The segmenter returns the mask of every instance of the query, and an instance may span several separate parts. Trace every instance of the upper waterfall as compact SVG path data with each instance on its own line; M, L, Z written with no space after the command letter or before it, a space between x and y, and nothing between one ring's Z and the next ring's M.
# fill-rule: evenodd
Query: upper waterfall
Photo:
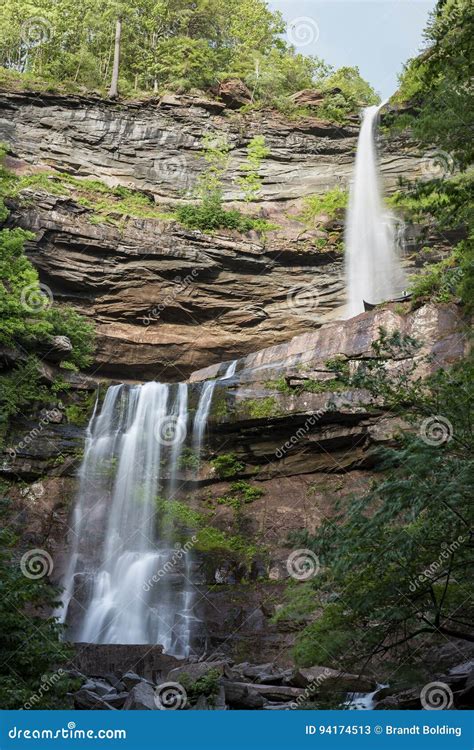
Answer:
M380 111L387 102L365 108L358 141L354 174L351 184L345 238L347 303L346 317L350 318L364 311L364 302L375 304L391 299L401 293L404 285L404 277L399 258L400 232L397 227L397 220L384 205L380 181L375 139L375 133Z

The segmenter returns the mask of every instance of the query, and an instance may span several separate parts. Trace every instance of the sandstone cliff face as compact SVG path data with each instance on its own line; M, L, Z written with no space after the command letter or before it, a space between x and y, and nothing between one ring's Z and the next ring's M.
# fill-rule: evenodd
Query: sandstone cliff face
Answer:
M27 247L30 257L57 300L70 302L95 320L99 337L94 371L120 379L182 381L194 370L227 359L243 356L318 327L329 315L338 316L344 303L342 257L332 246L322 247L317 229L308 231L295 217L304 196L346 184L352 170L359 124L356 118L345 128L313 118L292 122L275 112L265 111L244 114L228 109L222 103L189 97L166 96L159 100L120 104L93 98L24 93L0 93L0 140L7 143L18 171L54 168L82 177L99 178L109 185L120 185L148 191L159 203L168 205L188 199L204 163L199 154L203 135L211 130L225 133L231 145L230 164L225 187L225 199L234 202L242 197L237 185L246 145L255 134L263 134L271 153L262 166L263 186L256 211L280 227L261 238L255 232L244 235L220 231L211 235L189 231L170 221L128 219L120 228L92 221L91 212L73 201L40 193L27 194L27 204L13 209L10 221L36 232L36 240ZM388 189L393 188L399 175L412 178L421 173L422 159L414 144L401 139L383 144L382 169Z
M284 201L323 191L347 181L352 168L359 125L357 116L347 127L312 118L292 122L272 110L244 114L227 109L224 104L199 98L168 95L159 100L119 104L95 98L46 94L0 92L0 138L10 145L15 155L31 164L41 164L89 177L100 178L110 185L125 185L149 191L160 197L179 199L191 189L203 164L199 155L203 133L216 131L226 134L232 149L226 196L227 200L237 200L240 194L235 181L245 155L245 147L255 135L264 135L271 152L263 167L264 183L261 201ZM387 144L382 156L382 170L388 186L395 186L399 175L411 177L421 173L421 155L413 144L401 141Z
M162 221L130 219L123 229L89 223L90 212L67 199L37 193L23 206L12 211L9 222L35 231L36 239L27 245L28 255L57 300L69 302L95 320L98 338L94 370L108 376L123 379L177 381L186 379L192 371L208 364L247 354L261 346L284 341L296 333L318 325L325 314L342 304L343 287L341 257L333 253L323 253L303 241L281 238L262 244L258 237L223 234L209 236ZM301 291L310 298L300 305L296 296Z

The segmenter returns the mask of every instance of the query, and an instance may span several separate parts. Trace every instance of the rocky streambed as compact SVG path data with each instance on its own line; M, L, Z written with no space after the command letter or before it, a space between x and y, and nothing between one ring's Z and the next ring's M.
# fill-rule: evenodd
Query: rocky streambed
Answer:
M81 687L70 696L75 708L81 710L295 710L307 708L340 708L350 710L373 708L377 710L423 708L423 685L405 690L378 686L374 676L349 673L321 666L306 668L284 668L273 662L258 664L246 662L237 663L217 653L197 661L178 660L164 654L159 646L122 646L86 644L75 644L76 655L69 670L71 676L82 681ZM452 707L461 709L471 707L474 699L474 661L468 660L455 666L446 674L433 675L433 682L443 683L452 693ZM79 668L88 669L86 676Z

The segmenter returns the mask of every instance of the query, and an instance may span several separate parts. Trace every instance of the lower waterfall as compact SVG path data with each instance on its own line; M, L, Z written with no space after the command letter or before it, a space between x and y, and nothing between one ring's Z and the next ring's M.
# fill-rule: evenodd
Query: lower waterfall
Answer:
M346 318L350 318L364 311L364 302L375 304L388 300L400 294L404 287L404 277L399 258L400 239L402 232L397 225L397 219L384 205L380 182L375 139L375 131L380 111L386 102L378 106L371 106L365 109L357 146L356 160L353 180L351 185L347 218L345 245L347 301Z
M230 364L221 378L200 383L199 397L190 436L187 441L189 417L188 399L190 386L185 383L173 385L152 382L135 386L118 385L109 387L100 411L97 402L87 430L84 456L79 474L80 484L72 521L72 542L68 568L64 582L63 606L59 613L60 619L68 625L68 639L81 642L128 644L162 644L165 652L178 656L189 656L193 627L198 621L193 609L196 589L193 583L193 557L191 549L181 549L160 524L160 513L157 509L157 497L173 502L179 489L180 460L187 442L197 457L201 454L214 390L218 381L231 378L235 373L237 361Z

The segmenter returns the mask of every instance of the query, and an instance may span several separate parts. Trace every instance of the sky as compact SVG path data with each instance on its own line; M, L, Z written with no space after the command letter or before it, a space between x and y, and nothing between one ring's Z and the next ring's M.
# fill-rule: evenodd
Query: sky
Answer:
M298 52L317 56L337 68L343 66L358 66L362 75L384 99L391 96L399 86L397 77L406 61L423 47L423 31L430 12L436 5L436 0L267 0L271 10L280 10L289 26L288 40L294 43Z

